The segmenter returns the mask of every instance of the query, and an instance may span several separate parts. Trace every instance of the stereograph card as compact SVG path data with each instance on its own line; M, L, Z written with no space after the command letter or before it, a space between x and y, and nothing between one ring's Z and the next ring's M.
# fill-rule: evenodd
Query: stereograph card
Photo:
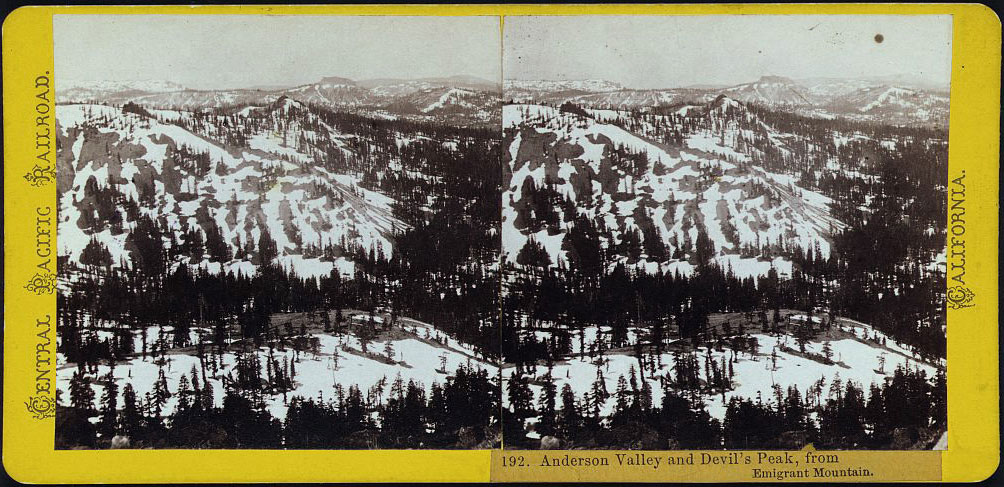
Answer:
M5 243L4 466L14 479L31 483L416 481L872 482L881 481L973 481L988 478L998 467L997 231L1001 23L993 11L980 5L758 5L127 6L21 7L3 23Z

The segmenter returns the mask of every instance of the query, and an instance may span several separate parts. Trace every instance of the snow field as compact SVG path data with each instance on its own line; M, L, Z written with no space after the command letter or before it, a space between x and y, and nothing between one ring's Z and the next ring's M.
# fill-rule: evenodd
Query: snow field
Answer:
M444 384L449 374L441 372L441 356L446 358L446 371L451 375L461 364L488 370L491 375L497 375L497 366L475 357L470 348L447 336L445 346L424 340L426 331L434 337L438 331L431 325L404 318L400 322L408 331L402 337L391 339L378 337L367 344L368 353L383 358L386 344L391 342L393 364L365 356L358 338L350 335L310 334L320 340L319 353L299 352L300 360L295 362L295 388L285 394L288 399L296 396L334 400L336 383L346 390L353 385L358 386L365 397L382 378L386 383L381 394L372 398L375 402L383 402L389 397L391 385L399 375L406 385L411 380L427 389L435 382ZM152 391L160 370L153 356L140 357L141 341L139 333L134 332L137 355L128 360L117 362L114 372L120 395L125 384L131 382L139 400ZM177 388L182 375L189 375L194 364L202 384L201 367L194 351L168 350L163 368L172 396L165 406L163 414L168 416L177 406ZM222 377L232 372L237 358L232 350L222 353L219 377L206 376L213 388L215 405L221 407L225 392ZM69 383L77 367L61 360L57 375L57 389L64 392L63 402L68 403ZM285 417L287 406L281 393L266 396L266 407L272 415L280 420ZM288 346L286 350L274 349L273 356L281 365L286 359L293 363L296 352ZM265 362L269 352L265 345L255 351L262 361L262 374L265 378ZM104 385L93 380L91 384L97 402L104 391ZM156 340L160 327L153 327L148 332L148 348ZM106 364L98 365L98 378L105 376L111 368ZM98 336L110 336L110 330L97 330ZM165 336L171 341L171 327L164 327ZM197 331L192 329L192 339L197 341Z
M773 402L773 385L777 383L785 392L789 386L796 386L804 397L821 378L824 401L832 383L838 379L844 384L851 381L867 390L872 383L881 384L899 366L919 368L932 378L944 364L933 364L919 360L909 350L870 326L849 320L839 319L845 322L845 329L854 329L858 336L868 335L868 340L845 337L825 339L831 346L833 365L801 356L798 345L793 336L756 333L749 334L758 340L759 354L755 359L748 354L736 352L736 361L733 365L733 390L726 392L724 403L721 394L702 394L705 406L712 417L723 421L728 400L733 397L756 399L759 394L764 402ZM580 399L591 390L597 376L597 361L591 361L588 356L578 356L579 333L572 332L573 356L554 364L552 373L559 393L567 383ZM614 394L619 376L629 377L631 367L640 381L639 364L628 346L624 352L607 352L600 367L608 392ZM661 357L662 364L653 376L647 368L644 374L653 391L653 404L660 405L664 392L659 377L673 377L674 360L672 351L664 351ZM712 361L720 365L723 359L730 361L734 352L726 346L722 351L711 348ZM547 373L546 366L538 365L535 376L530 378L535 400L542 392L542 387L532 382ZM696 349L701 380L705 380L704 365L708 347L703 346ZM611 395L604 404L600 414L607 417L613 412L616 399ZM806 352L822 355L822 340L808 343ZM585 328L587 347L596 337L597 327ZM503 366L502 373L503 383L507 385L513 366ZM544 338L550 333L546 330L536 330L537 338ZM776 350L777 357L776 370L772 366L771 353ZM508 405L507 395L503 394L503 404ZM883 338L887 341L885 347L879 344ZM878 342L870 340L873 335L878 338ZM636 339L632 333L629 344Z

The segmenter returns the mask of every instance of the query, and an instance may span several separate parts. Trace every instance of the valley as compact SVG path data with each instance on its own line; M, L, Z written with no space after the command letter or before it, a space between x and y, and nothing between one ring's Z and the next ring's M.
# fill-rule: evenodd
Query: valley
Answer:
M166 84L144 94L115 83L89 85L89 103L58 103L59 291L58 448L349 448L491 448L499 443L497 286L498 266L498 133L481 126L496 116L490 95L453 85L471 80L384 80L365 88L331 77L313 90L289 90L237 99L226 93L181 92ZM375 99L396 100L391 117Z
M504 187L502 213L504 438L513 448L612 449L799 449L808 444L831 449L926 449L945 444L944 334L946 143L944 132L900 119L821 113L838 95L862 101L876 89L867 83L805 90L787 78L765 77L754 83L716 89L692 89L644 94L591 80L582 85L506 82L517 89L503 109ZM893 91L859 115L909 91ZM918 97L918 104L938 103L937 97Z
M806 87L776 76L733 87L638 91L602 80L508 83L504 107L484 84L465 78L354 81L330 76L315 84L286 88L201 92L157 82L138 88L112 83L66 93L57 108L60 284L59 386L64 448L108 448L114 435L128 436L131 447L264 448L492 448L504 434L507 445L537 449L546 436L568 448L800 448L808 443L834 448L928 448L943 444L944 344L944 202L947 135L936 124L906 120L881 106L891 102L916 115L921 105L937 113L938 98L831 80ZM905 402L926 404L913 415L897 414ZM834 109L839 98L868 108Z

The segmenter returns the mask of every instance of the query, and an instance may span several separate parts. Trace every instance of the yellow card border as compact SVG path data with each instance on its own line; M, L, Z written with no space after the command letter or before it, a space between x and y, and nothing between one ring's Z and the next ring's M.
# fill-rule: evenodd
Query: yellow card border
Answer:
M997 470L999 459L997 276L1001 22L993 10L979 4L829 4L595 5L362 5L340 6L113 6L19 7L3 21L4 232L4 291L3 466L18 481L38 483L266 482L411 481L507 481L505 474L491 478L493 451L405 450L358 451L158 450L54 451L52 418L35 419L27 406L48 377L54 390L55 330L46 324L55 321L55 295L44 293L44 276L55 271L54 259L42 266L54 251L55 184L33 185L24 176L36 169L36 130L54 130L50 120L37 124L41 110L53 110L52 14L127 14L364 15L483 15L487 16L546 15L892 14L905 15L949 14L953 16L953 49L950 111L949 180L965 175L964 232L967 265L965 285L975 293L975 307L948 311L948 450L941 453L943 481L978 481ZM716 481L728 478L708 469L693 477L675 478L627 475L605 479ZM574 471L567 471L550 480L594 480ZM41 295L25 288L40 273ZM916 452L892 452L904 460Z

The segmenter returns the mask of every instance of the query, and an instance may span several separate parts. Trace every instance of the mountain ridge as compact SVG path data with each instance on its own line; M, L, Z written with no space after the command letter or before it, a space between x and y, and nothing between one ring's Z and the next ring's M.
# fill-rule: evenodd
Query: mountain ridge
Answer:
M537 102L559 104L567 101L593 108L649 110L653 107L689 104L700 105L714 99L721 94L727 94L740 101L760 104L771 107L795 110L799 113L818 118L846 118L852 120L906 126L923 126L947 128L948 112L948 95L928 83L912 83L890 84L890 81L908 82L907 76L860 79L854 78L819 78L799 80L777 75L765 75L754 81L733 85L694 86L675 88L641 89L625 87L605 80L576 80L544 81L506 80L505 99L517 102ZM870 93L880 90L907 90L914 94L913 98L883 99L872 105L875 99L867 99ZM881 110L874 110L878 104L884 105Z
M277 89L245 88L217 90L196 90L169 83L156 90L146 89L147 84L108 83L95 82L86 87L57 90L57 103L95 103L122 105L131 102L150 108L184 110L188 111L227 107L264 106L283 96L305 103L322 105L329 108L354 110L373 115L425 119L449 116L464 124L485 124L497 119L497 97L498 85L473 76L457 75L443 78L383 79L357 81L340 76L328 76L312 83ZM443 97L457 89L472 92L464 96L444 99L442 105L423 110Z

